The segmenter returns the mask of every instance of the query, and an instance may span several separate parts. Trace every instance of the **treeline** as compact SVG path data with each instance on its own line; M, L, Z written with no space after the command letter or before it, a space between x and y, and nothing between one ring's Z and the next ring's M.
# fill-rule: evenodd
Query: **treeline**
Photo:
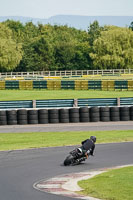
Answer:
M7 21L0 23L0 72L11 71L27 71L60 70L83 70L106 69L114 69L133 68L133 21L129 27L122 28L114 26L100 26L97 21L93 22L88 28L88 31L77 30L77 29L66 26L50 25L43 25L41 24L35 25L31 22L29 22L24 25L18 21L8 20Z

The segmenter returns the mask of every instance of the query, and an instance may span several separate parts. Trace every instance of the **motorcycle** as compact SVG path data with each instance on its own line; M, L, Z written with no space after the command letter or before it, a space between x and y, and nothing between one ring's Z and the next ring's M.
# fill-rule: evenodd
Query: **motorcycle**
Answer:
M75 149L69 153L69 154L64 161L64 166L68 166L71 165L72 166L77 165L84 161L89 157L90 153L91 152L88 152L84 154L81 148L77 148Z

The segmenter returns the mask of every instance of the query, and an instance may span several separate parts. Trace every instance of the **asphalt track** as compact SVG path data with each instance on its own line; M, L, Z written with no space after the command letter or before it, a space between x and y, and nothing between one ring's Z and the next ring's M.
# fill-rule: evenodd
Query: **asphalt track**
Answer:
M44 124L28 125L24 125L0 126L0 133L13 133L32 132L49 132L74 131L86 131L111 130L133 130L133 121L120 121L116 122L102 122L76 123L71 123L65 124L67 123L61 124L63 123L57 124Z
M8 151L4 152L0 152L0 200L69 200L73 198L64 197L46 193L38 191L33 188L33 184L38 181L42 179L46 179L63 174L85 171L100 169L100 168L113 167L119 165L133 164L133 142L129 142L125 143L105 144L97 144L96 147L95 156L90 158L83 164L77 166L73 166L67 167L62 166L62 162L67 155L69 151L75 147L67 147L45 148L28 150ZM120 129L122 129L129 125L125 125ZM131 122L130 129L133 130ZM10 131L12 131L11 126L10 127ZM112 129L113 127L116 125L112 125ZM100 129L98 125L98 131ZM117 128L112 130L118 130Z

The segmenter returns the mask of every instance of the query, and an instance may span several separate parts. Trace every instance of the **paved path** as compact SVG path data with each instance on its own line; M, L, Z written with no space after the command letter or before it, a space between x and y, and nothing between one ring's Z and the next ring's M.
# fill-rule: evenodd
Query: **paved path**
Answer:
M47 148L27 150L9 151L4 152L0 152L0 199L3 200L70 200L73 198L61 196L38 191L33 188L33 184L38 181L42 179L46 180L50 178L64 174L82 172L88 171L95 170L106 167L111 167L119 165L132 164L133 162L133 142L128 143L114 144L97 144L96 149L95 156L90 158L83 164L77 166L73 166L67 167L61 165L63 161L68 154L74 147L65 147Z
M0 126L0 133L10 133L31 132L49 132L74 131L86 131L109 130L133 130L133 121L121 121L117 122L98 122L80 123L75 123L61 124L63 123L57 124L47 124L29 125L16 125Z

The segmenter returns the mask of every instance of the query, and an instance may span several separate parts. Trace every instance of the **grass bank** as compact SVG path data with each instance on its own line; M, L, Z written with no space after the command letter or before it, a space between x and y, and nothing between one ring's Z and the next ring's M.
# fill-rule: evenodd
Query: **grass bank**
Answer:
M90 196L95 197L100 199L115 200L132 200L133 198L133 167L124 167L124 168L112 170L109 170L109 171L96 176L94 178L79 182L80 188L81 186L84 190L80 193Z
M76 132L78 131L72 132L46 132L26 133L0 133L0 150L9 150L22 149L31 148L50 147L58 146L73 145L80 145L82 141L88 138L92 135L95 135L97 138L97 143L105 143L118 142L122 142L133 141L133 131L131 130L128 130L124 131L82 131Z
M85 98L110 98L127 97L133 97L133 91L100 91L92 90L94 91L88 90L0 90L0 101L19 100L27 100L50 99L66 99Z

